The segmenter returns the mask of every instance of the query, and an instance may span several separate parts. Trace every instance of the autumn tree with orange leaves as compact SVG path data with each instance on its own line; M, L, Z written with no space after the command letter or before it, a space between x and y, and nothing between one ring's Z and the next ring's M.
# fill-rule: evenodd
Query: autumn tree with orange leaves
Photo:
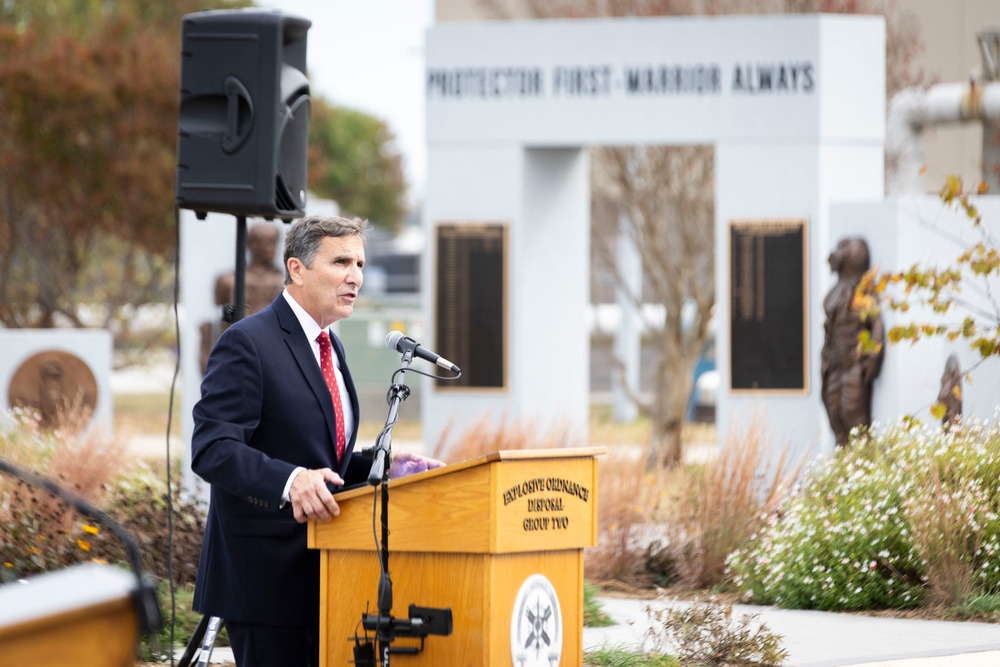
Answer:
M173 198L178 97L180 16L203 7L201 2L152 3L141 0L110 2L54 2L11 1L0 6L0 198L0 324L6 327L99 326L113 329L119 341L129 335L130 314L143 303L169 300L174 241Z
M45 0L8 0L0 3L0 324L6 328L97 327L113 330L117 350L129 349L139 358L147 347L160 344L169 327L137 334L131 324L138 307L151 303L169 303L172 299L175 241L174 194L182 16L203 9L230 9L252 4L246 0ZM401 160L385 125L358 112L343 112L315 95L316 117L311 127L310 186L318 196L352 197L344 208L392 227L403 215ZM354 123L341 122L346 113ZM324 140L336 133L336 142Z

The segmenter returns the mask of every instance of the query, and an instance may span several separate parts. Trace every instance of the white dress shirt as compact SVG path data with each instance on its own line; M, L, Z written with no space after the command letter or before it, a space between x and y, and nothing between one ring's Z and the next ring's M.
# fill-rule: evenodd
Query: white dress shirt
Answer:
M322 330L318 323L312 317L285 289L282 295L291 308L304 332L313 352L317 367L320 367L320 350L317 338ZM339 356L333 351L333 358L334 370L340 395L344 420L345 440L349 440L347 434L351 433L354 425L354 415L349 401L342 400L348 395L346 384L341 370ZM287 481L282 494L282 504L289 502L289 496L290 488L294 479L304 468L299 466L290 475Z

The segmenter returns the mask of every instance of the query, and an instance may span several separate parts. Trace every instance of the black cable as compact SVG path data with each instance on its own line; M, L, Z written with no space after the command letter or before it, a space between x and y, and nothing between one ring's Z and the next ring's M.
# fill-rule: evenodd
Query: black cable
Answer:
M376 614L376 622L374 630L375 664L381 664L380 656L382 655L381 646L382 637L381 628L382 616L381 611L383 586L389 577L387 558L383 556L379 538L377 515L379 515L378 508L378 499L380 491L384 492L384 487L373 486L373 495L372 527L375 555L379 563L378 594L379 598L378 603L379 608ZM391 406L394 392L400 388L395 382L397 373L408 371L406 367L396 370L391 377L391 386L387 391L386 400ZM398 421L398 417L387 422L380 433L376 438L376 445L380 446L384 438L391 430ZM386 478L391 467L391 460L387 451L386 456L384 473ZM407 396L409 391L404 385L407 393L402 396Z
M67 504L82 515L106 527L126 548L132 569L137 581L135 597L141 632L151 634L162 628L162 620L156 596L156 588L144 577L142 569L142 556L138 544L126 530L108 515L78 496L64 489L48 479L37 474L20 468L0 458L0 472L5 472L34 486L44 489Z
M379 564L379 581L381 582L386 572L384 564L380 554L380 546L378 534L378 526L376 518L378 514L378 503L379 487L373 487L373 500L372 523L373 536L375 547L375 555ZM379 640L381 629L381 614L376 610L376 624L374 630L374 648L376 656L375 664L378 664L377 655L378 657Z
M377 516L377 488L373 488L373 501L372 524L373 536L375 547L375 553L378 554L380 548L377 527L377 522L375 517ZM380 566L379 568L381 572L381 559L379 559Z
M176 589L174 579L173 562L174 556L173 509L172 466L170 439L172 423L175 392L180 369L180 352L181 334L179 324L179 271L180 249L180 209L175 204L175 245L173 307L177 351L169 395L166 435L167 501L168 535L168 560L167 567L171 604L171 615L169 649L171 667L174 667L174 652L176 613Z
M435 375L418 370L411 367L402 367L393 372L391 379L391 384L396 385L396 375L402 372L412 372L433 379L449 381L453 381L458 379L462 376L462 372L460 371L453 376L447 376ZM391 386L389 392L392 388Z

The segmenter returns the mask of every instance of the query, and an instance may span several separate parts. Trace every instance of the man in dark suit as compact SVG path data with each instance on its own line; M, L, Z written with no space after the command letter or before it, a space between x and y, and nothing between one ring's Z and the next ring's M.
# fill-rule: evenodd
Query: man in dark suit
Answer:
M192 470L211 484L211 499L193 606L199 613L224 618L239 667L318 665L319 553L306 548L308 519L327 521L339 514L339 508L326 483L352 485L366 480L371 461L354 455L358 421L358 400L340 340L328 331L332 322L351 316L363 279L367 221L312 216L300 219L287 229L285 247L285 290L267 308L228 327L210 354L199 400L194 409L195 426L192 441ZM440 466L440 462L405 453L394 457L389 476Z

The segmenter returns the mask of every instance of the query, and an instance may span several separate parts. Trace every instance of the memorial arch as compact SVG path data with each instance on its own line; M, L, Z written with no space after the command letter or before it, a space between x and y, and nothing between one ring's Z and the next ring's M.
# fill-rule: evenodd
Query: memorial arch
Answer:
M839 201L882 198L885 121L885 29L882 17L816 16L632 19L445 24L432 28L427 35L426 76L428 176L424 216L429 248L423 270L425 343L464 368L463 386L428 381L421 396L425 441L433 445L447 428L459 430L481 419L527 419L542 426L564 422L586 425L589 412L589 338L585 317L589 300L589 147L595 145L712 144L716 152L715 250L720 390L717 418L720 436L763 403L779 438L809 444L830 440L819 392L818 352L822 343L822 296L829 285L829 204ZM783 326L783 340L768 336L774 326ZM790 356L789 340L799 348Z

